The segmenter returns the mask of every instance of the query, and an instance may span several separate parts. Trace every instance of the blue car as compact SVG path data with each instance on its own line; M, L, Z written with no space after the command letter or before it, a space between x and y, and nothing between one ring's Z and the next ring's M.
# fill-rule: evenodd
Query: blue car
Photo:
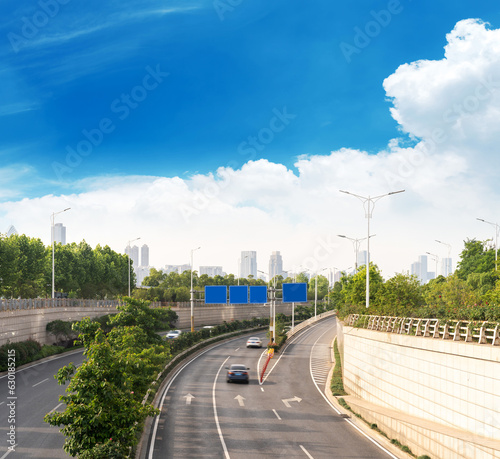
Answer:
M227 383L235 381L241 381L248 384L249 382L249 374L248 372L249 368L242 364L233 364L228 368L227 375Z

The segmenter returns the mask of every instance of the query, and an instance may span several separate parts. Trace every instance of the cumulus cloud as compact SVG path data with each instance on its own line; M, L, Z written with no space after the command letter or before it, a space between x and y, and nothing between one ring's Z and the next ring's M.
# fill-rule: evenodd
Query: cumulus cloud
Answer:
M360 239L367 235L367 222L363 205L357 198L340 193L341 188L368 198L404 188L406 193L385 198L376 203L371 222L371 255L386 277L409 270L412 262L427 251L447 257L447 248L437 245L436 238L452 245L452 256L456 262L466 237L488 238L491 229L475 221L476 216L493 221L498 195L495 184L486 179L496 168L483 166L493 160L494 146L499 144L500 30L491 30L482 21L470 19L458 23L448 35L443 59L435 61L423 60L403 65L384 81L384 88L393 105L391 112L405 136L390 140L386 148L376 154L345 148L323 155L297 157L293 170L267 160L249 161L239 169L221 167L212 174L197 174L190 177L99 177L77 183L78 193L7 202L0 205L4 228L13 222L20 231L50 241L50 215L69 206L72 210L59 217L67 227L69 240L78 241L85 239L92 244L107 244L121 252L129 240L141 237L140 243L149 244L152 263L158 268L165 264L188 263L191 248L202 246L196 253L195 265L221 265L229 272L237 272L237 260L241 250L258 250L259 269L266 271L270 253L276 249L282 251L286 270L303 266L314 270L325 267L343 269L354 265L353 246L338 234Z
M456 152L469 158L476 157L479 150L481 155L497 156L496 150L500 140L498 121L500 113L500 30L490 30L487 24L475 19L467 19L457 23L453 30L446 36L447 40L443 60L424 60L402 65L384 81L384 89L393 103L391 110L392 115L403 131L416 138L437 144L438 149Z

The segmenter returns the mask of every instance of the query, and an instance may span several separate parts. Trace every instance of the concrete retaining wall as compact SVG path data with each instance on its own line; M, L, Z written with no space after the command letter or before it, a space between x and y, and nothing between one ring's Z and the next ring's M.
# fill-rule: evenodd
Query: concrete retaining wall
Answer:
M116 308L112 307L56 307L58 308L34 309L29 310L23 309L0 312L0 346L8 342L14 342L26 340L31 338L43 344L52 344L56 341L54 336L46 332L46 326L49 322L60 319L66 321L80 320L84 317L95 317L118 312Z
M343 326L339 326L338 338L343 360L344 387L351 396L346 398L351 407L369 422L374 423L390 437L397 439L418 455L428 454L431 458L447 459L465 458L469 459L500 458L500 347L461 342L456 342L395 334Z
M55 340L54 336L47 333L46 328L47 323L58 319L66 321L80 320L84 317L95 317L118 312L115 307L59 307L55 308L21 309L0 312L0 346L8 341L13 342L22 341L31 338L43 344L52 344ZM195 326L216 325L226 321L251 319L255 317L269 317L270 311L269 305L216 305L214 306L198 306L194 307ZM191 315L190 308L182 307L171 308L180 316L175 327L180 328L189 328L191 324ZM276 313L283 313L291 316L291 304L276 304Z

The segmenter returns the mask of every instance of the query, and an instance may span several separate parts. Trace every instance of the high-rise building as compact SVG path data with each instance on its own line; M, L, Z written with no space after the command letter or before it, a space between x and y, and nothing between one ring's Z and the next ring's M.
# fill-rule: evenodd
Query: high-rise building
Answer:
M445 277L449 276L453 272L452 267L452 258L445 257L447 258L441 258L441 274Z
M239 261L239 277L246 278L251 274L256 280L257 276L257 270L256 251L241 251L241 257Z
M209 276L210 277L214 277L218 275L223 277L223 271L222 266L200 266L199 269L199 274L200 276L205 274Z
M357 254L357 267L359 268L362 266L366 266L367 262L367 256L368 252L365 250L361 251L360 250Z
M125 252L130 258L134 269L139 266L139 247L138 247L134 245L133 247L126 247Z
M66 245L66 227L61 223L56 223L53 228L54 234L53 233L54 241L57 245L58 244Z
M420 255L417 262L412 263L411 268L411 274L416 275L421 284L425 284L429 280L434 277L435 273L429 273L427 266L427 255Z
M270 279L278 275L283 275L283 265L282 256L281 256L279 251L273 251L270 258L269 265L269 273Z
M150 266L149 265L149 247L145 244L144 244L141 249L141 266L146 267Z
M7 237L10 237L12 235L17 235L18 233L16 229L12 224L7 231Z

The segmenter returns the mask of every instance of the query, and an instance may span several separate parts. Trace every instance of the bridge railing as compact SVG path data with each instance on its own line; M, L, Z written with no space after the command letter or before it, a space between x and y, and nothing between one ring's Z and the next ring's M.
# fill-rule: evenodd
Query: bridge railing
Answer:
M9 311L33 309L77 307L92 307L115 308L125 303L121 300L93 300L87 299L53 298L46 299L42 298L26 299L4 299L0 298L0 311ZM160 303L151 303L152 306L156 306Z
M351 314L344 321L346 325L355 327L392 333L402 334L440 339L448 339L456 341L474 342L481 344L500 345L500 324L486 321L474 321L415 318L369 315Z

